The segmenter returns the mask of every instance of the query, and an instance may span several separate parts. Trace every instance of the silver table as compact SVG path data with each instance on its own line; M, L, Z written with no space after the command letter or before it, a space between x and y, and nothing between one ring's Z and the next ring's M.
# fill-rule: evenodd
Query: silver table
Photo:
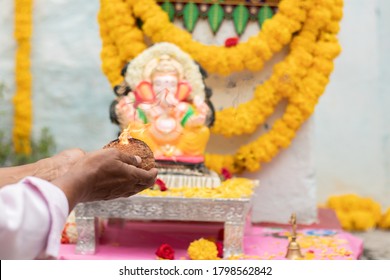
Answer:
M103 201L83 203L78 204L75 209L76 223L78 238L76 248L76 253L81 254L94 254L97 244L97 218L121 218L131 220L191 221L206 222L224 222L224 258L243 253L243 238L246 219L251 205L251 198L229 199L193 198L173 197L154 197L148 196L136 195L129 198L124 198L107 201Z

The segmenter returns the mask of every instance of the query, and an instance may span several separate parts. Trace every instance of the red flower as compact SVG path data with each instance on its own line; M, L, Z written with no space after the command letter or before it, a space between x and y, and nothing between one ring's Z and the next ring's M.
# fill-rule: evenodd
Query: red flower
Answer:
M169 188L167 188L165 182L162 180L158 178L155 183L160 189L160 191L165 191Z
M216 255L220 258L223 258L223 243L221 242L217 242L219 241L215 242L215 243L217 247L218 255Z
M61 240L61 244L69 244L70 242L68 237L63 235L62 234Z
M232 178L232 174L230 172L227 168L222 168L221 171L221 173L224 178L224 180L227 180Z
M218 232L218 237L217 237L219 241L223 241L224 239L224 228L221 228Z
M174 251L172 247L168 244L164 243L156 250L155 254L159 257L163 259L175 260L174 259Z
M231 38L227 38L225 41L225 47L232 47L237 45L239 40L239 38L237 37L229 37Z

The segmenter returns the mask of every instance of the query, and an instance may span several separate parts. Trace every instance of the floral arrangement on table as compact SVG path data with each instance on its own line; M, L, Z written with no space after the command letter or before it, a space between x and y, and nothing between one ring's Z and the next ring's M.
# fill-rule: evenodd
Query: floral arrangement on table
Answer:
M337 195L329 197L326 203L326 207L334 209L343 229L354 231L360 231L369 230L378 227L384 229L390 229L390 207L383 215L382 212L381 205L371 198L360 196L356 194L346 194L342 195Z
M189 259L194 260L219 260L223 258L223 232L222 228L219 232L217 240L212 240L215 238L200 238L191 242L188 247L187 252ZM175 254L174 256L175 251L173 247L166 243L162 243L157 249L155 253L158 258L164 260L175 260Z
M347 246L347 242L343 237L336 235L337 231L329 231L329 234L324 235L320 233L319 235L307 232L300 232L298 235L298 240L301 248L304 252L303 257L298 259L304 260L325 259L353 259L353 252L350 247ZM221 229L218 233L218 237L199 238L189 243L187 250L187 256L179 259L202 260L219 260L224 259L223 251L223 230ZM225 259L230 260L262 260L285 259L286 250L283 246L281 251L275 251L272 253L265 252L259 255L245 254L241 254L233 255ZM170 244L164 243L157 248L155 254L159 260L175 260L175 250ZM281 231L280 233L285 235L286 239L291 240L291 233L287 231L285 232ZM279 231L282 229L271 229L274 230ZM273 245L276 246L280 243L278 242Z
M217 112L212 132L227 137L253 133L274 111L277 105L283 100L287 100L288 104L284 114L269 131L253 141L244 145L232 154L206 154L205 163L208 168L219 172L225 167L232 173L238 173L246 170L255 171L260 169L262 163L271 161L281 149L289 146L297 131L312 113L329 80L333 67L333 62L341 50L337 37L342 16L343 0L318 0L314 1L294 0L282 0L278 7L278 11L272 18L265 21L259 33L254 35L246 41L222 46L208 46L194 40L189 32L178 27L171 23L168 16L155 0L138 1L134 0L101 0L101 7L98 18L103 46L101 54L103 71L114 88L124 80L121 74L122 68L149 45L143 40L148 37L152 43L163 42L172 42L186 52L208 72L226 75L243 70L260 71L268 60L285 46L289 45L289 53L286 58L275 66L271 77L267 81L256 87L251 100L236 107L229 107Z
M221 198L241 198L250 197L253 193L255 184L252 180L245 178L233 178L223 181L219 186L212 188L201 186L203 187L187 187L185 186L168 188L163 181L159 179L156 182L156 186L150 189L146 189L139 194L148 196L169 197L174 197L197 198L208 198L212 199Z

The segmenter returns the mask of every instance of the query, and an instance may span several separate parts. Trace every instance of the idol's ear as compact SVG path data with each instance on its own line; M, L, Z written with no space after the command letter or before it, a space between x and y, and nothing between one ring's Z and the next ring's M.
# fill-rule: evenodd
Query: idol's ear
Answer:
M127 62L123 68L122 67L121 74L124 78L126 74L126 72L130 64L130 62L128 62L128 64Z
M207 72L199 63L195 61L195 62L199 68L201 74L204 81L208 76L208 73Z
M206 97L205 102L209 108L208 115L207 113L205 125L209 127L212 127L215 121L215 109L210 99L210 98L212 95L212 91L210 88L206 87L205 86Z
M117 115L115 111L115 108L118 103L118 101L117 100L113 100L110 105L109 110L109 116L112 123L119 125L119 123Z
M153 91L152 85L150 82L146 81L141 81L136 88L135 95L137 103L143 103L141 102L149 103L155 101L155 99L156 97L154 92Z
M213 93L212 92L211 88L210 88L206 86L205 87L205 93L206 99L210 99Z
M190 95L192 91L192 88L190 84L186 81L183 81L178 84L178 89L176 94L176 98L180 101L184 101L187 100Z
M128 95L128 94L131 90L131 89L128 84L124 81L121 84L114 86L113 90L116 96L124 96Z

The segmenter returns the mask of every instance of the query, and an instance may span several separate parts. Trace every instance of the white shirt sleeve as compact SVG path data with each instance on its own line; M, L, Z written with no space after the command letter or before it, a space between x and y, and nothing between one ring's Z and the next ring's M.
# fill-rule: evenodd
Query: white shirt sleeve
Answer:
M0 259L31 259L52 257L56 257L59 251L61 234L63 228L65 224L69 209L68 202L64 193L56 186L48 182L38 178L32 177L27 177L16 184L6 186L0 189Z

